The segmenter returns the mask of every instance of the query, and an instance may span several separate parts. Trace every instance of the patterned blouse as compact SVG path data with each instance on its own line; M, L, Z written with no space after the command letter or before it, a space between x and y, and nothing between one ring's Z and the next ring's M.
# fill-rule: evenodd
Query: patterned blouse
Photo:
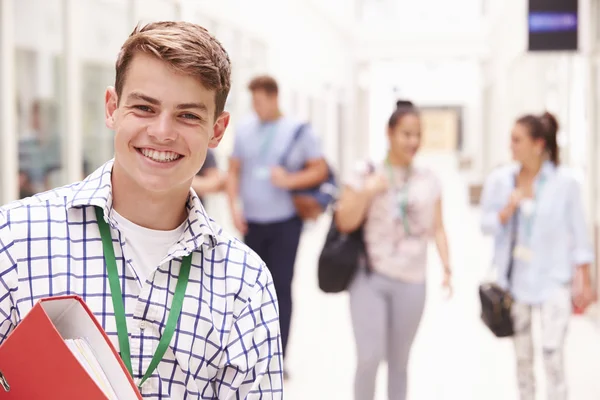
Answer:
M371 168L367 162L361 162L345 183L355 190L362 190L370 169L374 168L374 173L383 173L390 183L387 191L376 196L369 206L364 227L364 237L371 266L377 272L392 278L409 282L418 283L425 281L428 243L434 232L435 205L441 194L441 185L436 176L428 169L417 166L411 168L391 167L385 163L373 164Z

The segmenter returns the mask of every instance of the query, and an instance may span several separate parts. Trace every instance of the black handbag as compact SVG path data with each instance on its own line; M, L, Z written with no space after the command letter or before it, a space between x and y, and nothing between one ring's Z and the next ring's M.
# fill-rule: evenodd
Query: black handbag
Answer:
M355 276L362 262L367 262L366 247L363 238L363 231L362 226L354 232L347 234L340 232L337 228L334 216L321 253L318 262L318 284L320 289L326 293L338 293L347 290Z
M334 210L331 224L322 250L318 262L318 284L320 289L326 293L338 293L348 289L360 267L365 266L368 272L370 270L366 248L363 236L363 229L364 221L356 231L347 234L339 231L335 222L335 212ZM373 164L369 162L368 169L368 174L372 174L375 168Z
M479 294L481 305L481 318L485 324L495 336L500 338L513 336L514 330L511 309L512 311L513 298L509 289L504 289L495 283L490 282L479 285ZM510 255L507 276L509 285L510 285L514 261L513 253L517 241L518 223L518 217L519 209L514 212L512 219L512 223L510 249Z

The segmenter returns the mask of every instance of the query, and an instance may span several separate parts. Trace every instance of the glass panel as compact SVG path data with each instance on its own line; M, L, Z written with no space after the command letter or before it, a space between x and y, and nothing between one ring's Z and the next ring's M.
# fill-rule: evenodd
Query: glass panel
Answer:
M135 0L135 17L136 23L139 22L142 24L158 21L174 20L178 19L177 8L172 0Z
M64 102L62 100L64 88L59 66L60 58L63 53L62 13L60 0L21 0L15 2L16 78L17 120L19 160L19 173L20 197L24 197L65 183L61 155L61 150L64 125L60 117L63 113Z
M113 134L105 125L104 96L107 87L114 85L115 77L115 61L121 46L133 29L129 13L128 2L114 0L109 3L104 0L80 0L84 3L83 8L86 29L80 33L85 37L80 41L82 92L81 90L82 111L83 152L84 156L83 164L85 176L89 174L112 157L114 153Z
M8 101L14 101L10 98L5 98L4 92L5 88L3 84L4 79L0 79L0 109L6 110L6 105ZM3 174L0 174L0 203L4 203L5 199L5 192L3 180ZM5 151L7 151L3 149L3 136L4 134L2 126L0 124L0 149L2 157ZM5 18L13 18L13 15L7 16L3 14L4 7L0 6L0 27L3 22ZM3 46L4 40L2 30L0 30L0 54L3 54ZM0 60L0 72L1 74L5 63Z
M82 128L84 136L83 142L84 164L84 174L88 175L108 160L113 157L114 151L113 133L105 126L104 101L104 94L107 86L114 84L114 67L110 65L95 64L87 62L83 64L82 71L82 85L85 89L82 93L82 109L83 113Z

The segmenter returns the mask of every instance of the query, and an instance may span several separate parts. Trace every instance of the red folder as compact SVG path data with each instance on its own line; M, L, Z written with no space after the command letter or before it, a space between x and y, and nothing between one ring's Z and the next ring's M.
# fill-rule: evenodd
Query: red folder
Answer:
M43 299L37 303L0 346L0 400L109 400L108 396L86 370L64 341L68 339L85 338L119 400L143 399L116 350L100 325L82 299L77 296L63 296Z

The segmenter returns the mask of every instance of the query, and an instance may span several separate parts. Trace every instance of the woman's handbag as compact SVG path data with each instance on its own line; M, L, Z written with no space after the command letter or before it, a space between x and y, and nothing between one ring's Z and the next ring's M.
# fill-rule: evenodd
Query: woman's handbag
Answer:
M481 305L481 318L485 324L495 336L500 338L514 335L513 322L511 312L513 301L509 288L505 290L495 283L490 282L479 285L479 294ZM514 261L513 254L517 240L518 224L518 215L519 211L518 209L513 213L512 223L510 249L510 255L507 276L507 280L510 285Z
M347 290L353 280L356 273L364 263L369 271L368 259L365 242L363 236L363 229L364 221L358 229L351 233L346 234L339 231L335 222L335 210L332 214L332 221L322 250L318 262L318 284L320 289L326 293L338 293ZM368 163L368 175L372 174L375 170L373 163Z
M347 290L351 283L362 262L367 262L366 248L363 238L363 231L362 226L355 231L349 234L341 233L337 228L334 214L332 221L326 240L318 261L318 284L320 289L326 293L338 293Z

